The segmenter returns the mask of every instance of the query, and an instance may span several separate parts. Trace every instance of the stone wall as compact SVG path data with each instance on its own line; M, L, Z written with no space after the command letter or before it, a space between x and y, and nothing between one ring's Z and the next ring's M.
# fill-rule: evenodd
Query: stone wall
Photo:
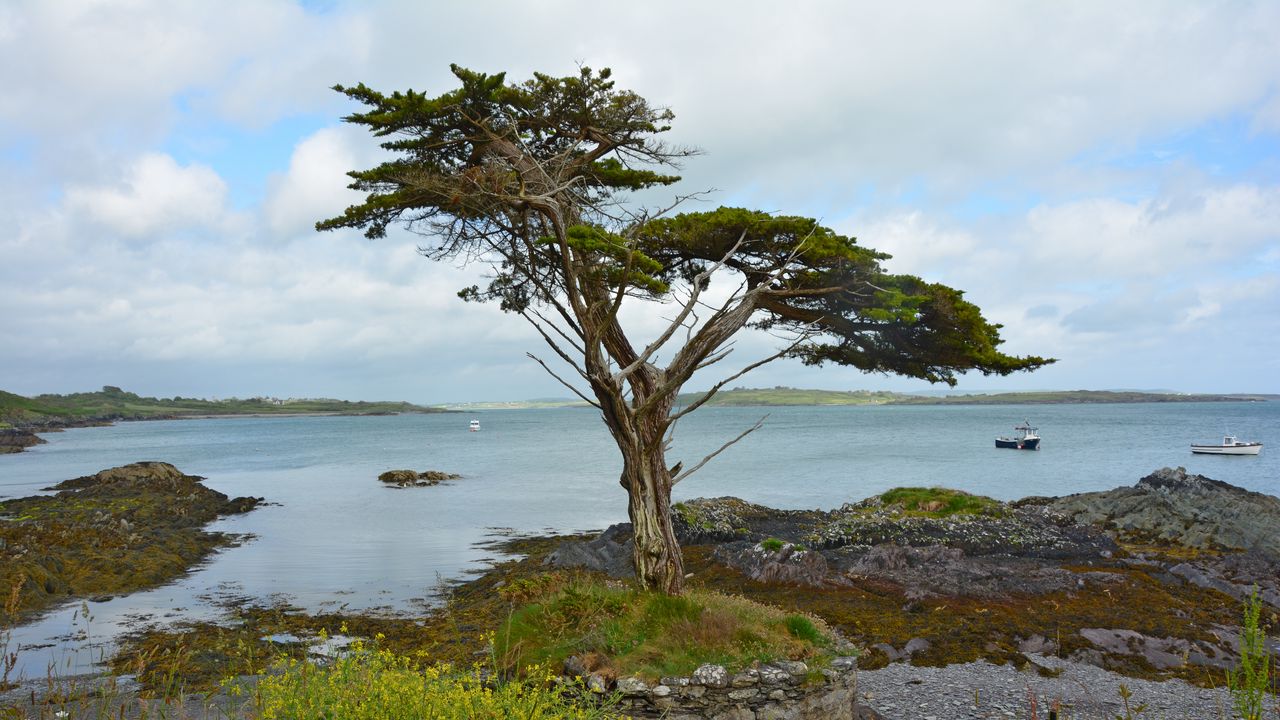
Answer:
M852 657L837 657L828 668L814 673L804 662L780 661L732 674L720 665L702 665L689 677L666 677L651 685L637 678L622 678L616 685L621 697L618 711L636 718L665 718L669 720L854 720L856 658Z

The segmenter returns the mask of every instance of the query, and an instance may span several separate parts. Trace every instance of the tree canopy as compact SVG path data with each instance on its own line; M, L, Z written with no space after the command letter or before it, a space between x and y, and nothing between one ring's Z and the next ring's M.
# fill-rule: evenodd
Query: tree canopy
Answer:
M422 238L421 252L432 259L459 258L489 263L491 282L460 291L463 300L492 301L527 318L587 389L565 379L538 357L548 372L599 409L624 458L620 483L628 490L638 576L648 586L679 593L684 572L670 521L670 487L755 428L749 429L688 469L666 464L665 451L675 424L730 381L771 360L790 355L812 365L830 363L954 384L958 373L1006 374L1040 367L1054 360L1002 354L999 325L988 322L959 290L908 275L888 274L881 265L888 257L810 219L738 208L671 214L686 197L676 197L670 207L651 211L630 201L634 191L676 184L678 164L695 153L660 140L675 116L628 90L616 89L608 69L557 78L539 73L523 83L451 66L460 86L437 96L410 90L387 95L362 85L334 88L368 108L343 118L382 138L391 158L373 168L348 173L366 201L316 225L319 230L358 228L369 238L382 238L392 225L404 225ZM747 364L718 382L702 400L675 409L675 396L692 375L729 357L735 335L750 326L785 337L776 353ZM624 302L659 302L674 317L660 333L638 348L618 317ZM708 300L711 283L727 281L713 303Z

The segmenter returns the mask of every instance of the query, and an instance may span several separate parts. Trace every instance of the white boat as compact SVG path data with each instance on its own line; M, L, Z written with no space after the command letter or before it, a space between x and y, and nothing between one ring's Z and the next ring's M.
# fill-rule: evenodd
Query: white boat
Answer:
M1262 448L1262 442L1246 442L1238 440L1235 436L1226 435L1221 444L1211 445L1191 444L1191 453L1202 454L1235 455L1258 455Z
M477 419L472 419L469 424L469 432L478 432L480 429L480 421Z

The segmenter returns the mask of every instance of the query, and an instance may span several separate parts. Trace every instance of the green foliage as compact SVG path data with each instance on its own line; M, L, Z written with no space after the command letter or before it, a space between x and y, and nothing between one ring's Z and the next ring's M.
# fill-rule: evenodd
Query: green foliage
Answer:
M1132 691L1124 684L1119 685L1118 693L1121 697L1123 712L1116 715L1114 720L1136 720L1146 709L1146 704L1142 703L1131 706L1129 701L1132 697Z
M663 264L667 282L676 277L689 281L724 259L745 278L748 288L765 287L758 305L764 314L754 322L757 328L820 332L818 338L795 349L792 354L811 366L831 362L873 372L888 372L955 385L955 373L969 370L1004 375L1053 363L1053 359L1008 356L998 352L1000 326L986 321L977 307L964 300L962 292L912 276L886 274L879 263L890 256L857 245L856 239L841 235L809 218L771 215L757 211L723 207L710 212L690 213L652 221L641 228L638 239L640 249Z
M529 720L583 720L617 716L607 706L601 707L584 693L576 699L551 683L551 673L533 667L527 679L490 685L477 669L460 671L446 665L420 666L417 660L384 650L368 649L358 642L351 652L322 667L308 660L288 659L259 681L254 692L255 716L266 720L299 720L305 718L340 718L344 720L418 720L423 717L441 720L480 718L525 718ZM239 692L238 685L228 685L232 693Z
M733 208L629 222L612 220L616 193L672 183L678 178L644 168L671 164L691 153L666 147L656 137L670 128L671 111L654 108L633 92L616 89L608 70L558 78L538 74L524 84L507 84L504 74L488 75L452 66L460 87L434 97L410 90L387 95L363 86L334 88L370 108L343 119L367 127L396 157L374 168L350 173L353 189L367 193L365 202L317 225L317 229L359 228L370 238L384 237L388 225L399 222L429 238L428 256L487 258L497 271L488 288L469 287L460 294L468 300L499 300L505 310L523 311L532 303L555 302L561 292L581 293L586 301L573 305L578 314L620 292L650 298L666 296L676 281L692 282L713 267L740 274L751 294L752 321L760 328L818 332L819 337L791 352L808 364L832 362L872 372L890 372L954 385L956 373L972 370L1001 375L1051 364L1052 359L1007 356L998 351L999 330L956 290L911 276L886 274L879 263L889 257L808 218Z
M765 550L771 552L776 552L782 549L785 543L781 540L774 537L770 537L760 542L760 546Z
M568 656L592 657L600 670L618 676L638 675L652 680L667 675L687 675L703 663L719 663L734 671L761 660L825 658L830 631L818 620L764 606L744 598L695 589L679 597L580 581L515 611L495 638L495 653L501 667L515 672L526 666L559 667Z
M676 182L678 177L630 167L619 158L589 152L593 137L619 138L619 149L642 153L653 144L652 136L669 129L670 111L655 109L634 92L615 90L608 68L596 73L584 66L576 76L557 78L541 74L520 85L505 84L505 73L490 75L450 66L461 87L434 97L411 90L385 95L361 84L354 87L334 86L336 90L372 109L344 117L345 121L366 126L376 137L395 136L381 146L400 156L369 170L351 172L351 188L368 193L365 203L348 208L342 216L317 223L317 229L363 228L369 238L383 237L389 224L403 219L412 224L427 221L440 213L469 218L484 218L499 211L500 197L527 198L530 189L522 184L516 154L522 151L536 159L566 158L568 171L561 181L574 180L582 193L600 199L617 190L634 190Z
M1001 506L999 502L989 497L974 495L957 490L942 488L898 487L877 496L883 506L898 508L903 514L939 517L961 514L974 515L998 511Z
M794 614L786 616L784 623L789 633L795 638L806 641L819 646L826 644L827 640L814 624L810 618L803 615Z
M626 240L618 235L585 225L573 225L566 230L566 244L571 248L596 258L599 265L596 270L609 287L627 285L645 290L655 296L662 296L670 290L669 285L655 277L663 268L658 262L629 246ZM546 237L541 239L542 243L548 245L556 243L555 238Z
M1240 659L1237 668L1227 672L1228 687L1232 696L1234 708L1243 720L1261 720L1268 694L1272 687L1272 657L1267 645L1266 633L1260 626L1262 603L1258 595L1258 588L1254 587L1250 595L1245 601L1243 611L1243 623L1239 649Z

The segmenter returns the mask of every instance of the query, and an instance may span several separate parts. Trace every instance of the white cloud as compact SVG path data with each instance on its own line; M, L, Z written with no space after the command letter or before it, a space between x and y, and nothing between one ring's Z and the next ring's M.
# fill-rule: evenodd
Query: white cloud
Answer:
M1082 281L1088 278L1151 276L1226 263L1233 264L1248 262L1256 255L1280 241L1280 188L1241 185L1209 189L1192 196L1148 199L1132 202L1108 198L1095 198L1033 209L1027 219L1027 254L1047 272L1074 272Z
M196 226L225 230L233 227L226 205L227 186L211 168L199 165L180 166L172 157L162 154L148 154L139 158L125 170L119 182L109 186L72 186L67 189L66 205L71 211L82 212L108 230L128 238L154 238L155 234Z
M325 128L306 138L295 147L287 173L272 178L264 208L268 225L276 236L287 236L310 231L318 220L339 215L348 205L362 201L362 195L346 188L350 181L346 175L347 171L372 164L371 152L358 152L355 146L364 136L353 137L353 130L348 128Z

